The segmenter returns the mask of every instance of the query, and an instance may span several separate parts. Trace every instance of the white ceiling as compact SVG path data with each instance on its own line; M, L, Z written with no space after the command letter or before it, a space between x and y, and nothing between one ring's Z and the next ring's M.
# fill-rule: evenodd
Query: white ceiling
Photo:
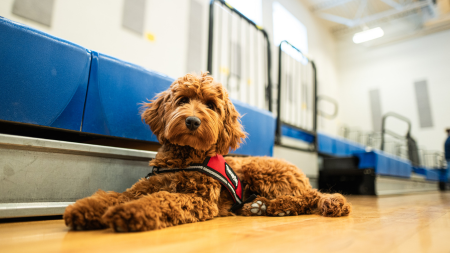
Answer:
M420 24L429 19L437 16L436 7L432 0L305 0L305 2L313 13L318 17L324 20L324 24L332 31L336 33L355 29L360 30L366 27L372 27L380 23L409 16L414 16L413 20L409 19L414 22Z
M343 41L351 42L351 37L356 33L369 28L381 27L384 31L384 36L379 39L361 44L367 47L375 47L389 44L411 39L433 33L445 30L450 29L450 0L300 0L322 21L323 25L331 31L338 40Z

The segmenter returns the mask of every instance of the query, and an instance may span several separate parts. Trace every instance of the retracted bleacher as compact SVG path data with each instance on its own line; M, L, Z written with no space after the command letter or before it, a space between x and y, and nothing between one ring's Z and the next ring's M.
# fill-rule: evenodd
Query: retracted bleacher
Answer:
M416 162L409 155L409 159L405 159L371 147L367 147L355 142L321 133L318 136L318 151L323 157L323 165L320 172L319 189L326 191L337 191L352 194L358 194L381 195L437 190L439 178L440 170L429 168L418 168ZM383 120L383 135L387 132L400 138L410 139L410 132L411 128L408 120L400 115L393 113L386 113L382 119L395 116L408 123L409 127L405 137L399 135L391 132L385 129L385 120ZM412 154L413 147L409 147L410 154ZM384 138L380 149L383 149Z
M140 104L152 98L158 93L168 88L174 79L170 77L83 47L7 19L0 17L0 57L2 61L0 71L0 167L6 169L0 187L0 218L62 214L65 207L77 199L91 195L100 188L106 190L123 191L148 173L148 161L157 154L152 151L142 150L141 146L155 146L158 142L147 125L142 122L139 114ZM242 122L249 139L233 154L271 156L273 152L276 118L268 111L234 100L235 107L243 115ZM115 147L107 145L92 145L101 139L134 143L140 149Z
M337 115L338 107L336 101L329 97L317 95L316 67L313 61L309 59L298 49L287 41L283 41L279 46L278 71L277 130L275 154L288 160L297 157L299 166L310 178L314 179L314 167L320 167L312 165L313 170L308 170L307 161L313 159L308 159L304 154L309 153L319 155L321 163L319 173L319 189L332 192L340 192L354 194L367 194L374 195L395 194L407 192L437 190L438 171L427 168L418 168L409 160L344 139L317 132L317 116L332 119ZM331 114L317 109L319 101L326 101L334 105L335 109Z

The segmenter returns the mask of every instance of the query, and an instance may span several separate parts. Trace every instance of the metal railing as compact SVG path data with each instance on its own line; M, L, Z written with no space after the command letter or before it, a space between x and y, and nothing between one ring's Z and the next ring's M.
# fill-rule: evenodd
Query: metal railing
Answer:
M428 168L432 168L439 169L446 168L446 161L445 156L443 152L426 150L419 150L420 157L422 162L421 165Z
M230 97L247 103L262 109L266 109L272 112L272 98L271 93L272 89L271 78L271 55L270 44L267 32L223 0L211 0L210 4L207 69L212 76L226 87L229 93Z
M409 151L407 134L404 136L385 129L385 134L383 138L381 132L372 132L362 131L356 128L351 128L347 126L342 126L339 131L339 135L346 139L374 149L379 149L380 151L383 145L383 151L392 155L409 160L410 160L410 151ZM446 164L446 161L444 157L444 153L437 151L432 151L428 150L424 147L418 146L416 145L418 159L415 162L415 166L430 168L445 168ZM410 148L414 150L414 147Z
M282 125L288 125L311 135L316 136L317 128L317 71L314 61L309 59L296 47L286 41L282 41L279 46L278 63L277 119L277 144L281 144ZM306 151L315 151L317 146L317 138L315 138L314 146ZM289 55L286 51L286 48L290 53Z
M385 149L385 134L391 135L390 136L400 140L406 140L412 136L410 135L411 129L411 123L409 119L399 114L393 112L389 112L385 114L384 114L382 118L382 122L381 141L381 148L380 148L383 152ZM386 119L390 117L396 118L404 122L409 126L405 135L398 134L390 130L386 129Z
M380 149L387 152L395 155L399 157L405 158L410 160L413 166L420 166L421 163L418 151L418 147L416 141L412 138L411 133L411 121L407 118L399 114L393 112L389 112L384 114L382 118L381 143ZM406 123L407 125L407 130L405 135L398 134L386 128L386 122L389 117L395 118ZM391 141L393 146L391 151L387 151L389 142L386 141L386 134L398 141Z

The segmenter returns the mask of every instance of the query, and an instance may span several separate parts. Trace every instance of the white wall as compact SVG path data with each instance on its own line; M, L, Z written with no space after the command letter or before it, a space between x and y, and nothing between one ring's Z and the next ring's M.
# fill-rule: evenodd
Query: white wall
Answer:
M399 113L411 119L413 135L421 146L425 146L429 150L443 150L443 143L446 137L445 128L450 126L450 30L377 48L367 48L363 45L356 45L352 43L350 38L339 41L338 52L339 82L339 99L342 110L340 112L342 122L350 126L357 127L363 130L372 130L372 123L369 96L369 90L380 89L382 110L383 114L390 111ZM414 81L428 80L428 86L434 127L420 129L414 86Z

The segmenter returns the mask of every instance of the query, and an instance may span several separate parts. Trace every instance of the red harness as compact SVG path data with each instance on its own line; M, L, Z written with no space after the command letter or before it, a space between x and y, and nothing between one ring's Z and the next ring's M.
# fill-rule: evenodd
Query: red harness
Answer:
M147 179L151 176L156 174L168 172L189 171L195 171L200 172L209 176L217 180L226 188L227 188L234 201L234 205L231 207L230 211L234 212L242 207L244 204L254 200L256 197L256 195L252 195L243 202L243 190L241 182L235 173L229 165L225 161L222 155L217 155L213 157L207 157L203 163L199 164L192 164L188 167L182 169L176 168L159 168L152 166L150 167L151 171L146 177Z

